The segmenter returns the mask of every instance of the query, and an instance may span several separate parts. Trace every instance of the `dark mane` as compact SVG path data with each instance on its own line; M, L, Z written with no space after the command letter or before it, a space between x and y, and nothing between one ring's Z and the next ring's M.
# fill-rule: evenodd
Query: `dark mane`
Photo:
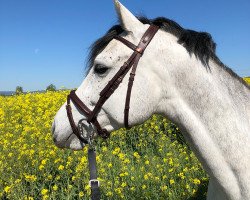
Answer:
M212 59L232 76L239 80L239 81L250 89L249 85L245 81L229 68L222 63L216 55L216 45L213 40L210 34L206 32L197 32L189 29L185 29L178 24L174 21L163 17L159 17L154 19L148 19L145 17L137 17L141 22L145 24L153 24L159 26L163 30L172 34L178 38L178 43L184 46L190 55L195 55L197 59L199 59L205 67L209 69L209 59ZM100 38L91 45L90 50L88 61L88 65L87 72L91 68L97 55L101 53L112 39L117 35L121 34L125 31L119 23L118 25L114 25L111 29L110 28L104 36Z

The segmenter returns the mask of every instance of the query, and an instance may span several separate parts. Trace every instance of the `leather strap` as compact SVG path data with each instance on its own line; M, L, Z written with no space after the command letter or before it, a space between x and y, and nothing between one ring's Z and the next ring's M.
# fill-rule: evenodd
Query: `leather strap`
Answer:
M99 200L100 198L100 194L99 181L97 179L97 175L96 158L96 154L94 149L90 148L88 150L89 171L90 171L90 180L89 182L91 190L91 199L94 200Z
M140 58L144 52L146 48L156 33L158 31L159 27L152 25L151 25L144 34L135 50L135 51L137 54L132 64L133 66L132 70L130 74L127 91L126 99L125 103L124 116L124 124L126 128L129 128L128 120L129 116L130 102L132 88L136 70ZM124 43L124 44L131 48L133 47L126 39L124 42L124 38L122 41L121 37L117 37L120 39L118 40Z
M138 55L136 56L134 64L130 74L128 85L126 99L125 103L124 116L124 124L126 128L129 128L128 120L129 116L130 102L132 88L135 75L136 70L139 60L141 56L140 54L136 54Z
M132 43L129 41L120 36L115 36L114 39L118 40L133 50L136 51L137 46Z
M86 115L90 115L91 111L78 97L75 93L75 90L73 90L69 93L71 94L69 95L71 100L72 100L75 105L77 105L78 108Z
M67 103L66 107L67 113L68 118L74 134L78 137L79 140L86 144L88 144L88 142L80 133L77 126L75 124L72 113L72 109L70 104L70 100L72 100L72 101L78 109L86 115L86 117L90 116L91 112L92 113L88 107L81 101L75 93L75 90L72 90L68 96L67 99ZM92 122L96 128L99 135L105 139L109 137L109 133L106 129L102 129L99 123L95 117L92 121Z
M70 105L70 100L71 98L69 94L67 98L67 106L66 104L67 115L73 132L78 138L81 141L86 144L89 142L84 138L83 138L78 129L77 126L76 126L73 118L72 109ZM71 92L72 94L72 91Z

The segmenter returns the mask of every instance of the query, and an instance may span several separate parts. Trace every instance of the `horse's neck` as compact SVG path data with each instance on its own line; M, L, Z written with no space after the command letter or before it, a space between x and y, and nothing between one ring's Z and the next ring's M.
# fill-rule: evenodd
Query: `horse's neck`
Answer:
M218 79L218 86L220 86L220 89L224 91L223 94L227 96L236 112L240 113L245 116L244 117L244 118L248 118L250 124L250 87L248 87L242 83L239 79L232 75L233 72L229 72L230 70L231 69L224 68L213 62L211 63L213 64L215 71L214 76L217 81Z
M234 123L239 122L241 127L243 123L250 125L250 90L244 85L236 78L234 77L223 68L213 61L210 61L210 67L211 71L205 69L205 67L200 63L198 63L198 66L190 66L193 70L182 72L186 75L186 79L178 80L177 77L178 86L178 90L183 98L186 104L198 115L206 121L209 117L213 122L216 117L218 122L220 120L225 121L232 119ZM224 118L220 118L221 115ZM242 121L244 118L244 122Z
M250 128L250 90L236 78L231 75L223 68L213 61L210 61L210 70L205 68L200 62L196 62L198 66L188 66L189 69L179 71L177 76L174 79L179 100L183 102L179 104L185 104L190 111L197 116L204 124L205 122L207 128L212 129L217 124L217 126L221 127L221 123L231 125L233 122L234 126L228 126L227 131L241 130L243 126ZM211 124L213 127L209 127Z
M178 72L177 76L173 78L174 85L177 92L174 98L166 100L163 112L179 126L190 145L211 177L215 177L219 184L224 186L222 187L227 189L236 188L232 195L238 195L239 191L239 184L245 185L250 179L249 169L245 176L240 178L242 170L247 168L250 162L250 109L249 105L250 99L250 92L245 86L215 63L210 61L211 72L205 70L201 63L197 64L202 66L189 66L191 69ZM166 90L169 88L166 85ZM241 182L239 183L239 177Z

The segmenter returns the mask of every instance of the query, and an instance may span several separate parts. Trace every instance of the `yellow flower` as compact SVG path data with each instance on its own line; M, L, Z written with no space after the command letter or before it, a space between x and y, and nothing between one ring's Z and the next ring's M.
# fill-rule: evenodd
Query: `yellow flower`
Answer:
M127 185L124 181L121 185L121 187L126 187Z
M47 163L47 159L43 159L41 162L42 165L45 165Z
M51 174L50 173L47 177L48 180L52 180L52 178L53 178Z
M120 177L124 177L126 175L124 173L120 173L119 175Z
M193 178L193 183L197 185L199 185L201 183L199 179L195 178L194 180Z
M90 185L88 183L85 187L85 190L90 190Z
M6 186L4 189L5 192L8 193L10 192L11 188L10 186Z
M112 163L109 163L108 166L108 168L111 168L113 166Z
M42 195L46 195L48 193L48 189L42 189L41 192Z
M33 182L37 180L37 177L35 175L31 175L25 174L24 177L25 175L25 180L31 182Z
M120 160L124 160L125 156L125 154L121 153L119 153L118 156Z
M105 152L107 151L107 147L105 145L103 148L102 146L102 151Z
M170 179L170 185L174 184L176 182L172 179Z
M8 154L8 157L12 157L13 155L12 151L11 153Z
M130 160L126 158L126 159L123 160L123 163L126 164L130 163Z
M146 185L142 185L142 189L146 189L148 187Z
M122 194L122 188L115 188L115 192L118 194Z
M65 167L63 165L59 165L58 170L63 170Z
M39 170L43 170L45 168L44 165L40 165L39 168Z
M112 152L113 155L117 155L120 151L120 148L118 147L116 147Z
M29 197L25 196L24 199L25 200L34 200L34 198L29 196Z
M171 158L169 158L169 165L173 165L173 159Z
M59 190L58 189L58 186L56 185L55 185L51 188L55 191Z
M49 196L48 195L44 195L42 199L45 200L49 199Z
M16 184L21 182L21 179L16 179L15 182Z
M148 164L150 163L148 159L146 162L145 160L145 164L148 165L150 165Z
M188 170L188 168L186 166L183 170L183 172L187 172Z
M83 197L84 195L83 191L80 191L78 195L79 197Z
M140 156L137 152L133 152L135 153L133 154L135 158L139 159L140 157Z
M68 189L72 189L73 186L70 184L68 185Z
M101 156L99 155L97 156L96 157L96 161L99 163L101 160Z
M185 176L183 172L181 172L178 174L178 178L179 177L184 180L185 178Z
M110 191L105 194L108 196L113 196L113 193Z
M168 187L165 185L163 186L161 186L161 190L163 191L167 190Z

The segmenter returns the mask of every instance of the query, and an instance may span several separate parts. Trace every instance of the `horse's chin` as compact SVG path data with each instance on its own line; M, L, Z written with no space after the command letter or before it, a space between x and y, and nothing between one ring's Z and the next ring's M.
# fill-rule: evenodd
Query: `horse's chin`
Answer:
M55 142L55 145L60 148L65 148L77 151L78 150L82 150L85 146L85 144L78 139L74 134L71 134L69 138L65 141L57 142L59 141Z
M68 141L66 143L66 148L68 148L74 150L82 150L85 146L85 144L78 139L74 134L72 134Z

